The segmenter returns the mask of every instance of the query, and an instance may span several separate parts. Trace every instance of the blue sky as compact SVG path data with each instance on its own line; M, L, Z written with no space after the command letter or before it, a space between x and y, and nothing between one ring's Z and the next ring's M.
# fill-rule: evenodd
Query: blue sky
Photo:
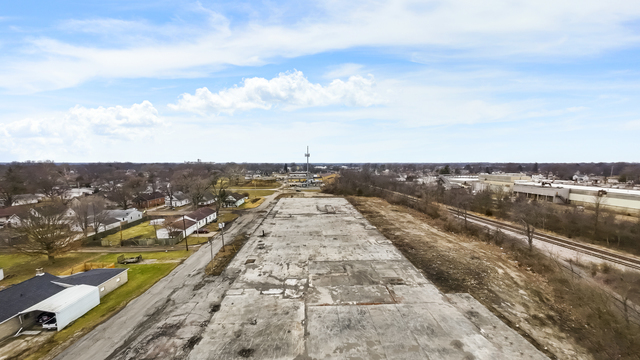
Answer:
M0 14L0 161L16 160L174 162L198 159L220 162L301 162L308 144L315 162L451 162L498 161L511 162L640 161L640 3L626 0L513 1L509 0L403 1L249 1L128 1L24 1L2 4Z

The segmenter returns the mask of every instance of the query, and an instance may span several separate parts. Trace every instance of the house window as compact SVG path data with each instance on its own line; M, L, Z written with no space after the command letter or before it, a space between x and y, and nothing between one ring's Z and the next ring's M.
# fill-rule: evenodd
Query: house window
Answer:
M105 287L104 286L100 288L100 290L101 292L105 290Z
M120 278L117 278L116 282L120 282Z

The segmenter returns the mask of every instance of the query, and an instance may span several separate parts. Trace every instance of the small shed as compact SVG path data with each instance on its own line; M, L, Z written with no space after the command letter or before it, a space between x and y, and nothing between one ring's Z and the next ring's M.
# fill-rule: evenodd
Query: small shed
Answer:
M98 288L94 286L84 285L76 285L65 289L50 297L20 312L20 315L33 313L37 316L41 313L47 312L55 315L53 319L45 323L48 327L59 331L75 320L82 316L90 310L100 304L100 296Z

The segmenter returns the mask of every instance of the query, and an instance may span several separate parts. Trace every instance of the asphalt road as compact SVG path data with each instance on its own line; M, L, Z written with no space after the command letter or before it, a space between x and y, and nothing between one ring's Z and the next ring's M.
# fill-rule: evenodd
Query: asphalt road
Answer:
M225 292L232 282L223 276L204 278L204 269L210 260L210 245L206 244L165 277L111 318L78 340L54 358L59 360L112 359L126 359L185 358L198 340ZM229 241L241 232L250 233L255 231L275 204L276 193L266 198L265 202L258 207L244 212L225 233L225 241ZM213 254L217 253L221 246L220 236L216 236L213 243Z

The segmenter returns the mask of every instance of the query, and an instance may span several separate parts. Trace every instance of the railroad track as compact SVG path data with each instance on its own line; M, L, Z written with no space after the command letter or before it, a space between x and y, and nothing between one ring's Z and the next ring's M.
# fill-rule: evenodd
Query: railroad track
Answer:
M633 257L620 254L574 241L565 238L539 233L534 234L534 240L542 241L588 255L637 270L640 270L640 259ZM514 225L495 220L485 218L475 215L467 213L467 218L480 223L498 228L505 229L520 234L525 234L522 229ZM403 197L412 202L417 202L420 200L417 197L377 187L374 188ZM455 208L447 207L448 211L458 217L458 212Z
M534 240L542 241L596 257L605 260L639 270L640 270L640 259L612 252L585 244L559 237L541 233L535 233ZM467 218L480 223L524 235L524 231L517 226L467 213ZM448 207L448 211L458 217L458 211Z

